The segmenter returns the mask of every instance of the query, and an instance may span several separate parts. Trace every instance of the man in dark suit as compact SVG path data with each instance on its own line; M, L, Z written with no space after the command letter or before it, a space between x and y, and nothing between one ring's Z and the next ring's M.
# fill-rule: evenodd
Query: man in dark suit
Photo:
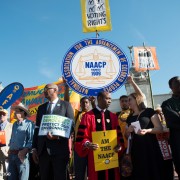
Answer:
M65 180L68 178L67 171L67 166L69 158L69 151L68 140L69 139L58 136L53 135L49 132L48 131L47 136L38 136L40 124L41 124L42 116L48 114L53 114L62 116L67 117L71 119L74 119L74 115L73 110L69 102L63 101L58 98L58 86L54 84L47 84L44 89L44 93L45 97L50 101L39 106L37 113L36 120L36 126L34 134L33 145L33 160L37 163L39 163L40 169L40 175L42 180L48 180L49 178L49 174L53 174L53 178L51 175L51 179L58 180Z
M166 123L170 131L170 135L169 140L172 152L173 161L174 163L175 169L178 175L178 176L180 180L180 145L179 141L180 137L180 76L174 76L176 77L172 77L169 81L169 86L172 91L172 97L162 103L162 110L165 117Z

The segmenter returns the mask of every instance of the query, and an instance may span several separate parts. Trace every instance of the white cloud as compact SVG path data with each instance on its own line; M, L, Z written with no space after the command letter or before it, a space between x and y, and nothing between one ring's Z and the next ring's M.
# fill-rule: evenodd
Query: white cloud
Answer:
M135 37L139 39L143 42L147 42L147 40L143 33L133 25L131 24L130 23L130 28L135 36Z
M145 37L139 30L135 29L134 30L134 31L137 37L143 41L141 42L146 42L146 38Z
M38 61L39 67L39 73L45 77L51 80L54 79L56 79L55 70L50 60L47 59L49 58L43 58L42 60Z
M51 70L49 67L41 67L39 71L40 73L41 74L47 78L50 79L54 79L54 75L55 76L52 68Z

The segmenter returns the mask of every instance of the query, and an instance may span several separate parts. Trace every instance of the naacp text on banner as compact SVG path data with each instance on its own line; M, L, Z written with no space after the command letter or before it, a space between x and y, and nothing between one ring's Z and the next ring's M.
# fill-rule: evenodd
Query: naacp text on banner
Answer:
M113 92L117 90L118 88L122 87L126 80L128 75L129 67L128 59L124 53L118 46L111 42L104 39L99 39L95 38L93 39L86 39L79 42L72 46L65 55L62 68L63 75L69 86L75 91L80 94L84 95L88 95L95 96L101 91Z
M43 115L39 131L39 136L46 136L48 132L51 132L52 135L60 136L62 137L69 138L70 136L72 126L73 122L74 121L66 117L57 115Z

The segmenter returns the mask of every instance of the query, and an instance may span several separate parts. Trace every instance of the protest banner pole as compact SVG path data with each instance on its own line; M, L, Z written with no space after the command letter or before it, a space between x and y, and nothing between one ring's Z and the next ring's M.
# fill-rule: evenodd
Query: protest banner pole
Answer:
M147 106L150 107L154 108L153 98L152 91L151 81L149 73L149 67L147 68L143 71L137 71L136 68L136 63L134 58L133 57L133 51L134 47L132 46L128 46L128 47L130 54L132 65L129 71L133 78L136 83L145 95L146 97L147 102ZM127 82L126 81L125 87L128 95L129 94L133 92L134 92L134 90L131 85ZM147 51L146 47L144 45L143 48Z
M147 76L149 83L150 87L149 85L150 89L150 92L152 104L152 108L154 109L154 102L152 90L152 86L151 79L148 67L147 69Z
M99 34L97 30L96 31L96 38L100 37L99 36Z
M149 71L149 64L147 64L147 77L149 82L150 92L151 99L152 103L152 107L154 110L154 102L152 90L152 86L151 79ZM146 49L145 44L143 41L143 46L146 51L147 51L147 47Z
M133 67L134 64L133 57L132 56L132 52L133 46L128 46L130 53L131 61Z

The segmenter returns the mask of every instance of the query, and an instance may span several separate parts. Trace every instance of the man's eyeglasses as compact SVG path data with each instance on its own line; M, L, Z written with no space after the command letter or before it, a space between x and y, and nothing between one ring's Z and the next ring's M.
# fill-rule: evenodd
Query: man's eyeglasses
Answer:
M54 88L44 88L44 92L48 91L50 89L56 89Z
M4 113L0 113L0 117L2 114L2 116L6 116L6 114Z

